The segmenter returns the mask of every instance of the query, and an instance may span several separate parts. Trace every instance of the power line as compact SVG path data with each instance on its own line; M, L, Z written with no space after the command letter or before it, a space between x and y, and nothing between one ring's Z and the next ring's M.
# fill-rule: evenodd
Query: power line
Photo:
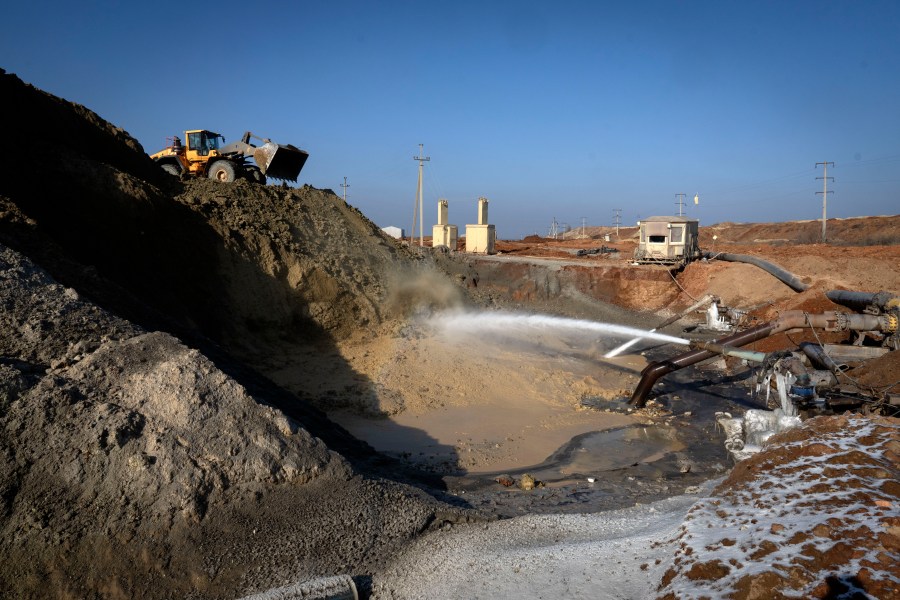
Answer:
M816 194L823 194L822 217L822 244L826 243L826 218L827 196L828 193L834 193L827 190L827 183L829 179L833 181L834 177L828 177L827 174L828 165L830 164L834 167L834 162L817 162L815 166L817 168L820 164L824 166L824 177L818 177L815 179L823 179L823 192L816 192Z
M559 225L554 216L548 232L548 237L553 239L557 239L559 231Z
M856 160L847 164L842 164L843 169L862 166L879 166L888 163L896 162L900 161L900 154L896 155L889 155L867 159L862 159Z
M679 213L678 211L678 216L683 216L684 201L685 193L677 193L675 195L677 199L676 204L678 207Z

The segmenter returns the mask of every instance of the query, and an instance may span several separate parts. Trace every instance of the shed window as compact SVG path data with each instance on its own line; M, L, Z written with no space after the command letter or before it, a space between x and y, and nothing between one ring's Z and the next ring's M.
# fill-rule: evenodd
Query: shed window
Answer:
M670 231L670 239L671 243L683 243L683 234L684 228L679 226L673 226Z
M653 235L649 236L649 242L652 243L665 243L666 241L666 236L662 235Z

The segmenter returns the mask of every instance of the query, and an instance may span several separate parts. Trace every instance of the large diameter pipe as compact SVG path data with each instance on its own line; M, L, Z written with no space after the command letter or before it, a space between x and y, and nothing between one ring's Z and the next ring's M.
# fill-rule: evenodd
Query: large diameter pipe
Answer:
M819 314L808 314L801 311L788 311L775 322L778 323L784 321L784 327L778 331L808 326L823 329L827 331L880 331L891 332L896 330L897 326L896 318L889 315L880 315L845 313L834 311L829 311Z
M882 291L875 293L841 290L833 290L825 292L826 297L833 302L860 311L866 310L869 306L876 306L883 310L887 310L897 307L900 303L900 297L886 291Z
M763 363L768 355L765 353L716 344L712 342L705 342L691 341L690 348L694 350L706 350L726 356L730 356L753 362Z
M765 338L771 335L793 329L809 327L825 329L827 331L845 331L849 330L866 331L897 331L897 320L889 315L866 315L841 313L832 311L819 314L811 314L800 311L785 311L774 321L715 340L714 344L726 346L740 347ZM643 407L654 384L664 375L715 356L715 353L705 350L693 350L668 360L652 363L643 369L641 377L628 403L639 408Z
M645 405L647 397L653 386L660 378L669 373L697 363L717 355L709 350L693 350L666 361L651 363L641 371L641 377L628 404L641 408ZM715 340L714 344L740 347L769 336L775 326L774 322L757 326L753 328Z
M717 259L732 262L740 262L754 265L762 269L771 274L795 291L800 292L807 290L810 286L803 282L795 275L772 263L763 260L753 256L736 254L724 253L713 254L708 252L702 256L709 260Z
M844 371L848 369L848 365L844 363L838 363L827 354L822 346L815 344L805 342L800 344L800 349L808 356L810 360L818 366L824 367L833 372Z

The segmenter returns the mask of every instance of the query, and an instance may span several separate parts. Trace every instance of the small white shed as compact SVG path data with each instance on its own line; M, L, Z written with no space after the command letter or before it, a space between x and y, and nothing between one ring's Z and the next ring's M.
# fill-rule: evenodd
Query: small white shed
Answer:
M662 264L684 264L700 257L699 238L699 220L681 216L653 216L638 222L640 239L635 254L635 261L641 264L657 263Z
M404 230L395 226L382 227L382 231L388 235L396 239L402 239L404 236Z

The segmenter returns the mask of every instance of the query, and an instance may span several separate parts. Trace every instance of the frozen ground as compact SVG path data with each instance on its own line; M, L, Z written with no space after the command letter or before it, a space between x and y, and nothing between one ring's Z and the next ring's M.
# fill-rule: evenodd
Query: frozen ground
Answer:
M761 452L739 463L724 482L707 482L696 494L679 496L648 505L589 515L529 515L514 519L435 532L412 544L373 580L373 598L526 598L659 599L724 598L754 600L790 598L883 599L900 597L900 514L897 503L900 491L900 419L844 415L809 419L795 429L773 436Z
M675 551L675 539L690 507L712 488L712 482L697 494L674 497L656 503L596 514L580 515L531 515L491 523L435 532L409 547L386 572L376 577L373 583L373 599L546 598L589 599L639 599L652 597Z

